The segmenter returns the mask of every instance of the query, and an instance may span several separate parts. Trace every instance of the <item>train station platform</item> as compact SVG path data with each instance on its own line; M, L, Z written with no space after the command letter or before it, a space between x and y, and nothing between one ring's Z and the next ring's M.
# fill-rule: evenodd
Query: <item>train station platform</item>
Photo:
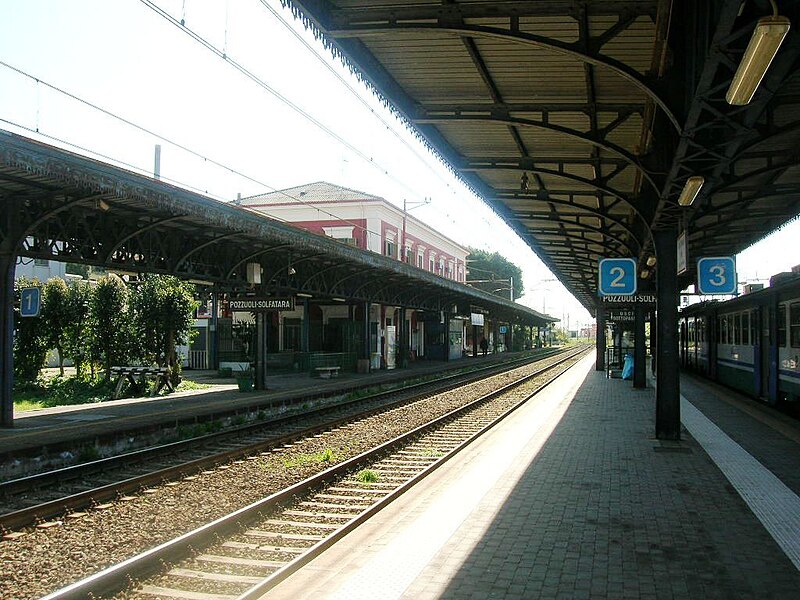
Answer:
M682 379L682 441L664 443L654 439L655 394L652 387L636 391L630 383L595 371L592 355L467 449L462 457L447 464L315 560L268 592L264 599L538 599L665 599L800 598L800 426L755 404L739 405L730 391Z
M378 370L365 374L343 372L336 378L323 379L303 373L274 374L267 377L267 390L242 393L233 378L219 379L215 371L186 371L183 376L198 383L208 383L211 387L177 392L163 396L131 398L84 404L62 406L22 412L15 411L15 427L0 430L0 457L11 457L27 452L36 452L44 446L57 454L60 449L85 440L89 443L120 436L126 432L140 432L215 418L219 415L241 414L261 410L269 405L280 406L302 403L308 399L328 395L344 394L356 388L379 386L420 376L429 376L478 364L489 364L522 357L523 353L508 352L448 361L417 360L402 369Z

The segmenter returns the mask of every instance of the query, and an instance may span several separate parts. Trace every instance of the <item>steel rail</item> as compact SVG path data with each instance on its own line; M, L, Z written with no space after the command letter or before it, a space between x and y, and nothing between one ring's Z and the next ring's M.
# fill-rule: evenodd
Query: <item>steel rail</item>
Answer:
M449 422L497 397L509 392L530 380L592 350L592 348L583 347L557 361L487 394L388 441L280 491L115 565L45 596L40 600L73 600L112 594L124 589L133 580L139 580L155 573L166 563L173 563L187 556L192 549L211 544L214 540L239 528L242 522L256 519L262 513L273 509L317 487L355 470L361 465L400 447L424 433ZM378 502L343 525L329 536L313 546L304 554L291 561L280 570L268 576L264 581L241 596L240 600L255 598L257 593L264 593L268 581L272 586L301 567L347 533L390 503L432 471L491 428L556 378L552 378L505 413L447 454L409 481L405 482Z
M325 406L300 414L288 415L194 438L157 446L6 482L0 484L0 497L13 495L36 488L107 472L113 469L129 468L147 461L192 450L201 450L203 446L236 436L253 435L264 430L287 426L309 417L321 418L325 415L376 403L407 392L414 394L439 393L496 373L550 357L556 354L546 354L487 365L474 370L452 374L394 389L378 392L356 399ZM415 400L418 396L406 396L398 400L312 426L299 429L261 441L194 459L53 500L0 515L0 528L7 530L19 529L36 521L58 516L67 512L138 490L148 486L178 479L192 473L240 458L268 447L285 444L299 438L310 436L353 420L366 417ZM426 392L427 387L435 388Z

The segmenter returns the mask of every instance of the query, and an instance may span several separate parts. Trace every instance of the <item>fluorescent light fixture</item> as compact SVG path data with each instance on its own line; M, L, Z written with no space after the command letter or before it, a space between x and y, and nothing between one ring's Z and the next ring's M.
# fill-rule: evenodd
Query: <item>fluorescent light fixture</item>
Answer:
M333 297L332 300L338 302L345 302L345 299L343 298L337 297Z
M643 279L647 279L649 277L650 273L651 272L647 269L643 269L640 273L640 277Z
M697 176L690 176L687 180L683 189L678 199L678 204L685 207L690 206L695 200L701 189L704 184L704 178L701 176L695 175Z
M745 105L750 102L790 28L790 21L788 17L776 15L759 19L753 32L752 36L726 95L726 101L732 105Z
M213 282L205 280L195 279L189 279L188 282L192 284L206 286L214 286Z
M306 298L313 298L313 295L299 292L295 294L297 297Z
M655 256L651 256L647 258L646 263L648 267L652 267L656 265L657 260Z

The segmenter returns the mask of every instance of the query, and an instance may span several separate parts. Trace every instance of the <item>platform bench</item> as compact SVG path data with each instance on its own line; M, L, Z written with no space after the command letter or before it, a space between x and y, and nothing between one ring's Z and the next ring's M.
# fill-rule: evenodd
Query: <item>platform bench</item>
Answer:
M320 378L333 378L338 377L340 366L327 366L325 367L316 367L315 370Z
M119 399L124 382L128 381L133 391L134 395L141 395L144 390L147 379L155 378L157 383L150 396L155 396L165 387L171 392L175 391L170 375L170 370L164 367L120 366L111 367L111 373L112 377L116 377L116 382L112 399Z

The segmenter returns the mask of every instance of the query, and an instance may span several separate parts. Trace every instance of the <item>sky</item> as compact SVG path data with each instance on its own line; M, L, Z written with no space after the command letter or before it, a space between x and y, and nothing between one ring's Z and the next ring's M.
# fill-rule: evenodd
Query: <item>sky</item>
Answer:
M0 0L0 127L152 175L155 144L161 144L161 178L225 201L322 180L379 196L401 207L405 199L413 207L411 214L461 244L499 253L521 267L526 290L520 302L576 327L592 321L587 311L565 290L527 245L413 136L403 124L275 0L152 0ZM739 281L757 281L800 263L797 239L800 221L793 222L771 239L737 257ZM182 20L195 37L176 24ZM165 19L152 5L176 21Z

